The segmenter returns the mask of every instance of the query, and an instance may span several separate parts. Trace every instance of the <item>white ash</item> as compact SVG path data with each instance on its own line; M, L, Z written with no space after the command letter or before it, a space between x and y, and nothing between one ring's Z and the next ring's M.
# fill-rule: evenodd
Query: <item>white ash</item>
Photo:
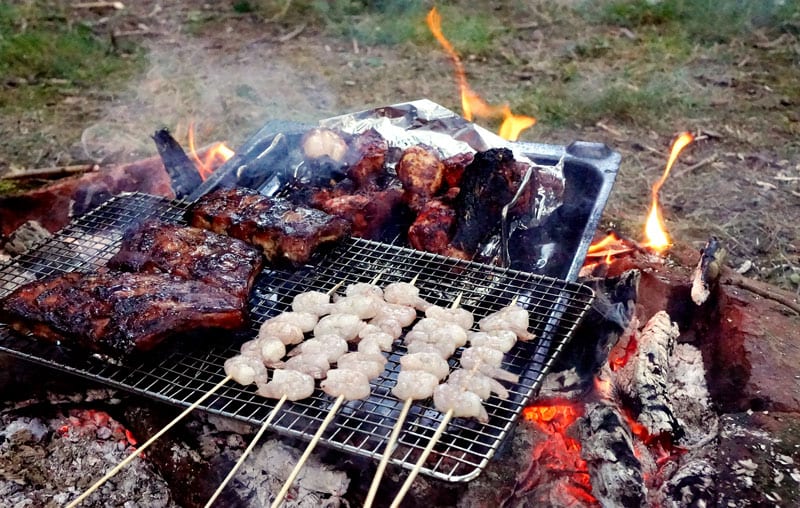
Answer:
M567 370L556 372L552 372L544 377L538 396L539 398L548 399L562 399L573 400L578 398L583 395L584 391L583 383L580 376L574 367Z
M129 454L130 450L126 442L120 442L118 434L91 419L82 420L77 427L75 421L65 417L48 419L28 418L5 412L0 416L0 427L5 438L0 441L0 498L4 507L38 507L53 508L63 506L78 496ZM137 458L82 503L82 508L111 506L170 508L177 506L171 500L167 484L146 461ZM109 425L119 426L115 421L109 420Z
M688 447L701 446L710 440L716 439L719 425L716 413L712 410L705 377L705 370L701 352L695 347L689 344L677 344L669 359L668 396L684 435L679 440L679 445Z
M255 447L238 472L231 484L241 499L251 506L268 506L282 487L286 479L299 460L301 451L275 440L269 440ZM302 507L337 507L343 504L342 498L348 489L350 481L345 472L335 471L312 455L300 471L287 497L282 506L287 508Z

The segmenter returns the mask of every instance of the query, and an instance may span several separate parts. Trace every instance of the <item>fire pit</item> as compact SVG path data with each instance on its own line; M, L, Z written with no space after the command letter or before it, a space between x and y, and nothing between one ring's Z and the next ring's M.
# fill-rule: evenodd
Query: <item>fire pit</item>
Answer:
M385 283L420 277L419 287L432 301L445 305L461 294L461 303L480 318L514 300L532 313L531 327L539 340L517 346L504 358L503 367L521 378L506 400L491 399L486 407L491 420L486 424L456 419L442 436L436 455L427 462L422 472L447 481L467 481L477 476L496 452L594 299L591 289L568 281L575 280L616 173L619 157L604 146L577 142L566 148L522 143L513 147L554 183L541 191L537 224L531 230L531 248L525 251L526 260L512 261L510 268L447 258L388 243L354 238L309 265L296 269L271 269L260 275L251 299L252 329L223 344L182 342L157 359L146 359L139 367L116 366L0 329L0 349L14 356L177 405L188 406L224 378L223 361L237 353L239 345L257 331L261 322L288 309L289 302L298 293L371 280L378 275ZM307 128L270 125L261 130L226 164L195 190L180 193L187 198L179 202L142 194L121 194L76 220L52 238L5 266L0 274L3 296L25 281L64 271L79 271L101 266L115 253L124 230L148 217L181 224L186 209L196 197L230 182L280 194L286 186L278 158L265 167L265 154L272 156L277 145ZM410 132L415 142L436 140L446 153L449 143L480 149L504 142L432 103L420 101L328 120L321 124L342 129L349 122L384 129L393 145L402 146ZM386 370L373 385L370 398L346 404L322 439L334 448L372 458L380 457L402 406L389 392L395 383L404 346L399 345L390 354ZM206 411L255 424L261 423L275 406L249 389L227 386L199 406ZM429 402L414 405L391 461L410 468L433 435L441 415ZM331 400L319 391L309 399L286 405L272 424L275 431L309 440L331 406ZM569 220L571 227L554 227L554 221ZM165 165L174 177L177 171L165 156ZM514 269L514 264L529 263L527 272Z

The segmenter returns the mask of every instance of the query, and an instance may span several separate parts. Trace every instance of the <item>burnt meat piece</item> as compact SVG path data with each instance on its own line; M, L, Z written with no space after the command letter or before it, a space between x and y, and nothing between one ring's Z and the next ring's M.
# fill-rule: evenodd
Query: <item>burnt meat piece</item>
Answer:
M383 191L361 192L350 194L337 195L324 200L315 200L316 205L326 212L343 218L351 224L353 236L362 238L380 240L387 228L400 220L398 208L402 201L402 190L395 188L391 188Z
M293 204L285 199L264 196L250 189L235 188L218 190L204 196L189 210L188 217L190 225L225 234L261 248L266 258L271 261L285 259L296 265L305 263L322 244L338 241L349 234L350 227L346 220L315 209Z
M127 231L123 237L120 249L106 265L113 270L149 273L167 273L187 279L195 279L223 289L246 301L254 280L262 265L262 257L259 250L240 240L199 228L175 225L153 220Z
M135 351L149 351L169 336L178 333L207 328L240 329L245 323L242 299L224 290L202 282L161 273L152 274L120 272L105 270L91 273L73 272L51 276L21 286L5 298L0 309L0 318L20 332L30 332L36 337L53 342L57 341L120 359Z
M431 199L425 205L409 228L408 233L409 244L416 249L439 254L448 254L452 227L455 221L456 211L449 205L439 199Z
M480 245L499 231L503 208L515 197L528 166L515 160L511 151L505 148L499 148L476 153L474 159L466 168L461 181L460 190L455 200L456 217L450 255L468 259L473 257ZM534 194L535 182L531 181L516 206L521 209L529 207Z
M444 166L444 179L446 186L450 188L459 187L466 167L474 159L474 154L470 152L465 152L447 158L442 161Z

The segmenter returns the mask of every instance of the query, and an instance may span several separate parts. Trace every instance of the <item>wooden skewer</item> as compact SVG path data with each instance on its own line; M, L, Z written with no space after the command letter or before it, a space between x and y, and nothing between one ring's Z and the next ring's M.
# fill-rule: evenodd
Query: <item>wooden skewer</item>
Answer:
M317 444L328 425L330 424L339 408L342 404L344 400L344 396L340 394L335 401L328 414L322 423L293 470L287 478L281 490L273 502L270 508L278 508L285 497L303 465L310 455Z
M393 429L383 455L377 469L364 504L364 508L370 508L372 505L385 469L399 437L400 432L414 399L409 398L404 401L403 408ZM463 293L459 292L456 298L451 305L452 310L457 308L460 304Z
M154 442L214 393L226 383L233 378L227 376L212 388L159 431L138 448L130 455L107 473L87 490L77 498L68 504L66 508L73 508L77 506L90 495L146 449Z
M204 508L209 508L222 492L224 488L236 474L257 443L261 438L271 422L287 399L287 396L284 394L270 413L250 443L232 469L224 479L220 485L206 504Z
M454 413L453 409L449 409L428 444L421 455L390 506L390 508L397 508L409 489L421 469L422 466L443 433L448 424L452 418Z
M396 423L393 429L383 455L377 469L364 504L364 508L370 508L374 500L381 480L389 459L393 451L401 430L414 399L408 398L405 401Z

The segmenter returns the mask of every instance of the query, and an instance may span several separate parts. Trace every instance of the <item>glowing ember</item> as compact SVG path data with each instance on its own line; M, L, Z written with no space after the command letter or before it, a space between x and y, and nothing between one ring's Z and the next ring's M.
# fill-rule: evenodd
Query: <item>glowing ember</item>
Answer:
M190 123L188 134L188 138L190 154L196 165L202 179L204 180L218 167L233 156L236 153L231 149L221 142L216 143L209 148L202 160L195 149L194 130L194 123Z
M522 412L523 417L527 420L535 423L544 431L552 434L557 433L562 433L581 416L581 411L574 405L565 403L563 404L546 404L527 406Z
M609 355L609 366L612 371L617 371L625 366L636 351L638 346L638 343L635 336L631 336L624 350L615 354Z
M504 139L512 141L517 140L522 131L536 124L536 118L513 114L508 105L492 106L471 89L466 78L466 73L459 56L449 41L445 38L441 29L441 17L435 6L429 12L426 18L427 25L434 37L440 44L448 55L453 63L461 97L463 118L472 122L475 116L483 118L504 118L498 133Z
M645 239L644 246L648 247L660 253L667 249L671 244L670 240L667 234L666 229L661 212L658 196L659 191L668 177L671 169L678 156L687 145L692 142L693 136L687 132L680 135L675 141L672 146L670 155L664 172L661 178L653 185L651 193L651 206L647 218L645 228Z

